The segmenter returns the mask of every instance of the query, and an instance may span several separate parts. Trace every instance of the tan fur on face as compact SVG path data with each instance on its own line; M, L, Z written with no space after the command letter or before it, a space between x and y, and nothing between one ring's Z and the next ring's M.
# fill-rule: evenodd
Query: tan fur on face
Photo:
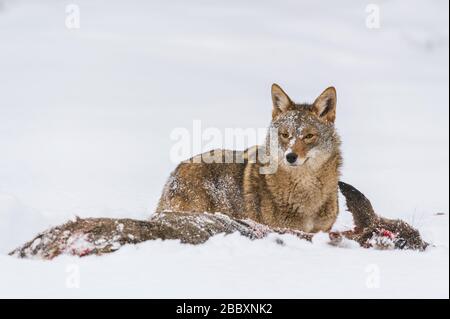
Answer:
M313 104L295 104L279 86L275 84L272 87L272 99L273 105L271 126L289 137L279 136L279 152L272 158L280 164L275 174L260 174L261 163L249 161L248 157L258 151L260 147L254 147L242 152L236 152L224 150L216 150L224 156L231 153L243 159L242 163L217 164L182 162L171 175L165 187L156 212L170 211L187 212L221 212L237 218L249 218L272 227L286 227L309 232L328 231L335 222L338 212L338 191L339 169L341 165L340 140L334 128L336 109L336 93L334 88L326 89ZM308 160L298 165L288 165L278 157L289 150ZM305 138L312 133L312 138Z
M301 158L305 158L307 153L307 149L306 146L307 146L303 140L299 139L295 142L295 143L293 147L292 146L292 151L297 154Z

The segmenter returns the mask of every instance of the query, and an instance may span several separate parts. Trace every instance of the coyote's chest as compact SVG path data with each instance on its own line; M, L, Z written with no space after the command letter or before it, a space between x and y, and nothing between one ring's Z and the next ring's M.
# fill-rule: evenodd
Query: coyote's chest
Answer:
M322 183L317 177L310 174L303 174L295 176L280 176L277 182L268 184L271 190L275 204L279 211L293 217L296 216L311 216L315 214L321 205L323 196Z

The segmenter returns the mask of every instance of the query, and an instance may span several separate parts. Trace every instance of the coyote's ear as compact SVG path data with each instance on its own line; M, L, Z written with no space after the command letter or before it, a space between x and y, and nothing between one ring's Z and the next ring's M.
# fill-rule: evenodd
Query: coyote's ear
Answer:
M293 109L293 103L289 97L281 88L281 87L274 83L271 88L272 99L273 103L272 117L274 118L278 115L287 111Z
M336 90L334 87L329 87L317 98L313 104L313 110L316 115L321 119L327 122L334 123L336 116L336 105L337 101Z

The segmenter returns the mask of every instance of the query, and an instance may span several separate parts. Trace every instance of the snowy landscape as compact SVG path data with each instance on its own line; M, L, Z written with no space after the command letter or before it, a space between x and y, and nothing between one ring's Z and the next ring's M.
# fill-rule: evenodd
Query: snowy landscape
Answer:
M441 298L449 298L449 2L444 0L312 1L212 1L0 0L0 298ZM153 214L166 179L177 163L170 159L173 129L192 129L194 120L200 120L204 128L266 128L271 117L270 85L274 82L281 84L296 102L310 102L328 86L336 86L338 97L336 126L342 139L344 162L341 179L359 188L371 201L377 213L389 218L399 218L413 225L431 245L425 252L365 249L351 242L339 247L330 246L327 234L317 234L310 243L289 235L274 235L255 241L236 234L218 235L198 246L158 240L123 247L111 255L83 257L61 256L50 261L14 258L7 254L45 229L79 217L104 217L146 219ZM341 213L335 229L347 229L353 224L342 199ZM379 13L378 26L369 16Z

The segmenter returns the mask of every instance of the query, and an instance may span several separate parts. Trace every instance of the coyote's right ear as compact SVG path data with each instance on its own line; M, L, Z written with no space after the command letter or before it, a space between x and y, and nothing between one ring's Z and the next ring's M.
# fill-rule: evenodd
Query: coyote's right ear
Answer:
M271 88L272 99L273 103L272 118L274 118L280 114L292 109L293 109L294 104L289 97L281 88L281 87L274 83Z

